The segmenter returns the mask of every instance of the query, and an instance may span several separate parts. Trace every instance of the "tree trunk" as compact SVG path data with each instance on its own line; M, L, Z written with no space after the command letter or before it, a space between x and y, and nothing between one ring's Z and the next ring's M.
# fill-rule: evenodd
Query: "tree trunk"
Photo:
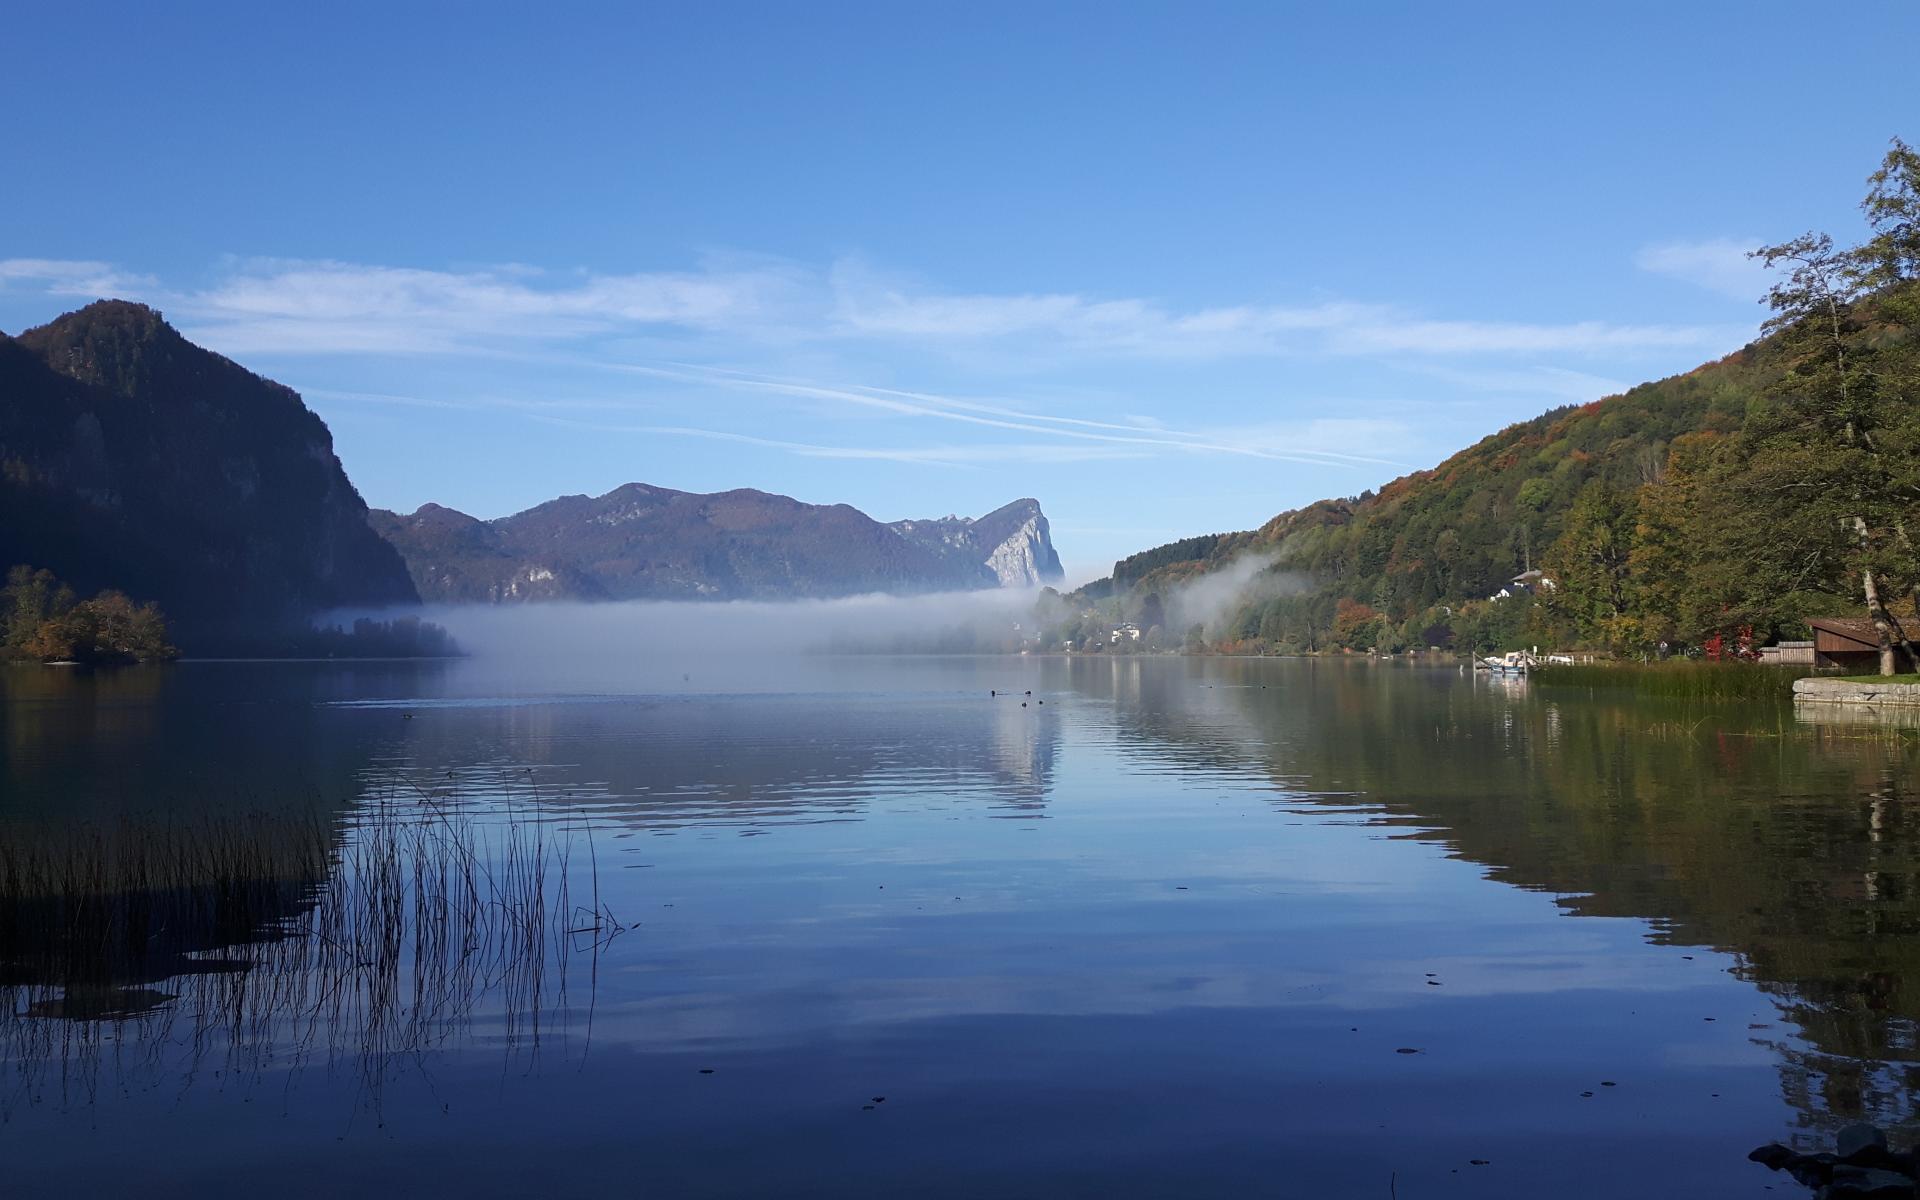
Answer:
M1877 582L1871 566L1862 566L1863 590L1869 616L1875 628L1878 643L1879 675L1890 676L1898 673L1893 643L1894 639L1891 619L1880 596ZM1856 515L1851 520L1862 551L1868 548L1868 528L1863 517Z
M1897 675L1897 668L1890 620L1880 598L1876 581L1871 568L1864 568L1863 573L1863 583L1869 615L1874 625L1877 636L1879 660L1879 674L1883 676Z
M1909 665L1910 669L1916 672L1920 672L1920 649L1909 639L1904 642L1910 661ZM1915 613L1920 616L1920 583L1915 583L1911 589L1911 597Z
M1907 671L1920 671L1920 651L1904 627L1903 623L1889 610L1887 614L1894 638L1905 658ZM1920 601L1920 587L1916 587L1916 602ZM1920 602L1916 610L1920 612Z
M1908 670L1920 673L1920 647L1916 646L1909 634L1901 627L1900 632L1900 641L1908 660ZM1903 521L1895 520L1895 531L1900 544L1910 556L1914 554L1914 546ZM1910 595L1916 616L1920 618L1920 581L1915 581L1910 588Z

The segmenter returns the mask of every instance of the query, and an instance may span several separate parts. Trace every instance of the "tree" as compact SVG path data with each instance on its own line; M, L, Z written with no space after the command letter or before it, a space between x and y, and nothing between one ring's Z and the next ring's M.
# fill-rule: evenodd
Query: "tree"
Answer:
M28 645L49 620L64 614L74 606L75 599L71 590L61 585L51 572L43 569L37 571L26 565L17 565L9 569L5 590L0 592L0 648L4 648L6 657L37 657L28 650Z
M1914 667L1920 668L1920 653L1888 607L1885 584L1920 585L1907 519L1916 499L1911 413L1898 362L1882 364L1879 339L1861 315L1861 299L1873 288L1881 293L1876 306L1897 319L1907 301L1901 290L1914 279L1919 166L1905 144L1895 141L1863 205L1875 237L1857 250L1836 250L1830 236L1816 232L1753 252L1767 267L1784 272L1765 298L1773 313L1767 324L1790 356L1787 375L1768 397L1774 403L1751 415L1736 447L1744 496L1768 516L1769 543L1836 559L1857 584L1877 637L1881 674L1896 673L1896 642Z
M1337 602L1332 635L1338 644L1356 649L1368 649L1374 645L1379 631L1380 614L1370 605L1348 598L1342 598Z
M1141 600L1135 621L1143 629L1164 625L1166 621L1166 615L1163 603L1158 591L1148 591Z
M1548 555L1544 567L1554 586L1545 592L1546 609L1571 621L1575 636L1590 643L1617 646L1632 640L1632 554L1638 522L1638 505L1634 496L1601 479L1585 488L1570 509L1564 531Z
M1920 294L1899 291L1900 285L1920 278L1920 154L1896 137L1880 168L1869 177L1870 191L1861 206L1873 235L1855 254L1864 285L1887 295L1887 316L1905 326L1916 325L1916 310L1920 308Z
M4 616L3 644L6 658L43 661L126 662L170 659L178 653L168 642L164 619L155 605L137 606L121 592L105 591L89 601L75 602L73 594L49 572L18 565L9 571L6 587L0 591L0 616Z
M1869 179L1870 189L1861 207L1873 236L1855 252L1862 281L1876 293L1881 321L1900 335L1881 342L1880 382L1894 418L1880 438L1896 465L1893 484L1911 509L1920 499L1920 374L1920 289L1920 180L1920 154L1896 137L1880 168ZM1904 516L1896 528L1896 540L1912 566L1917 553ZM1920 569L1915 569L1909 584L1910 594L1920 615Z

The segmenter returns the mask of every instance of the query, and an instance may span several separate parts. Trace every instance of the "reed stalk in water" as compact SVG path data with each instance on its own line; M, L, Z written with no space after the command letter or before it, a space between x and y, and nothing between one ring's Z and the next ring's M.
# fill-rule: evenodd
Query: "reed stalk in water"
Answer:
M423 788L399 780L342 820L235 817L190 823L127 823L0 839L0 1057L16 1076L0 1101L90 1101L101 1079L108 1047L122 1085L130 1073L175 1072L188 1079L210 1064L231 1077L259 1079L271 1070L351 1063L361 1076L360 1096L377 1106L381 1087L399 1067L469 1031L477 1019L498 1021L505 1054L537 1053L552 1012L566 1013L568 964L578 948L592 956L624 927L598 903L597 856L588 853L594 909L573 908L572 846L593 836L590 823L528 798Z

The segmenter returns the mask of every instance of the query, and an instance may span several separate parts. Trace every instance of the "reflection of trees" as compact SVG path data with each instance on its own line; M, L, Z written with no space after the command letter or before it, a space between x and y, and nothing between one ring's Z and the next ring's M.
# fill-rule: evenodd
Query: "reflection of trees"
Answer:
M406 731L397 711L343 714L325 702L358 689L386 689L416 695L424 678L447 668L442 663L187 663L97 670L0 666L0 821L61 826L81 819L110 822L162 812L184 821L243 809L323 820L347 806L359 792L361 771L398 746Z
M245 1079L310 1065L357 1074L362 1100L377 1107L385 1083L466 1032L480 1015L498 1023L508 1057L538 1044L551 1010L564 1003L568 961L578 943L593 953L621 928L605 913L572 906L574 825L517 817L491 797L483 808L467 807L459 795L416 793L372 802L344 826L251 818L167 827L83 827L0 846L0 1055L15 1077L0 1089L0 1112L16 1102L88 1103L104 1084L128 1088L166 1079L182 1087L206 1072Z
M1378 664L1218 660L1206 663L1151 663L1113 694L1129 731L1197 763L1256 769L1277 784L1375 805L1380 822L1418 830L1513 886L1550 892L1572 913L1647 919L1657 941L1721 948L1737 956L1737 972L1768 994L1803 1034L1808 1048L1779 1047L1784 1089L1811 1131L1857 1119L1911 1121L1920 1089L1920 740L1900 730L1802 725L1785 706L1692 707L1625 701L1534 686L1515 692L1448 672L1398 669ZM1102 692L1106 679L1092 674L1080 682Z

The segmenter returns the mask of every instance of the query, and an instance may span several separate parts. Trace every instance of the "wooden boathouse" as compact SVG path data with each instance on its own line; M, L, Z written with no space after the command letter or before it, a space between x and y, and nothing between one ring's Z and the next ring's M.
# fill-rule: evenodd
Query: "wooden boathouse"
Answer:
M1856 673L1876 673L1879 669L1879 646L1878 635L1871 620L1866 618L1809 618L1807 622L1814 632L1814 665L1821 667L1842 667Z

